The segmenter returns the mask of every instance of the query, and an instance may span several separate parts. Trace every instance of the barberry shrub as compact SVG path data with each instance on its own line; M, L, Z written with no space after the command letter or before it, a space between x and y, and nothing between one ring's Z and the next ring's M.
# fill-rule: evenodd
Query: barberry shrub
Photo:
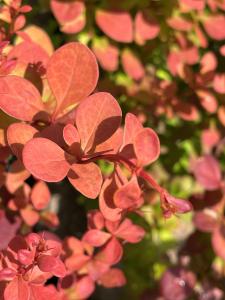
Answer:
M225 0L135 1L44 0L33 4L33 11L28 0L1 0L0 5L0 298L4 300L78 300L87 299L100 290L129 286L124 298L139 299L190 300L223 299L224 289L221 283L224 276L224 180L223 176L224 154L224 110L225 79L223 67L224 53ZM70 210L74 202L79 211L75 214ZM190 211L194 213L181 216Z

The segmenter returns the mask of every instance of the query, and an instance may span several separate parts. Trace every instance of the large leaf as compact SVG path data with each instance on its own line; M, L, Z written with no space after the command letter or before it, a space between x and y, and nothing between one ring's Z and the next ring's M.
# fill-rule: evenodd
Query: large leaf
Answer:
M98 77L98 66L94 54L85 46L79 43L72 42L65 45L60 48L54 53L50 59L47 69L47 78L50 86L55 96L57 101L57 105L55 115L62 113L64 109L68 108L68 107L77 103L87 97L94 89L97 83Z
M86 153L91 150L94 151L95 147L100 145L107 141L113 134L117 130L120 125L122 112L119 105L117 101L110 94L101 92L92 95L83 101L79 106L77 110L76 117L76 123L80 138L81 138L81 147Z
M58 145L51 141L47 139L43 138L36 138L29 141L25 146L23 152L23 160L25 167L29 170L31 174L39 179L49 182L57 182L62 180L67 174L69 170L70 166L66 159L65 152Z
M36 115L36 118L38 114L45 109L41 100L41 97L37 89L30 82L23 78L15 76L7 76L5 77L0 77L0 108L9 115L23 121L32 121Z

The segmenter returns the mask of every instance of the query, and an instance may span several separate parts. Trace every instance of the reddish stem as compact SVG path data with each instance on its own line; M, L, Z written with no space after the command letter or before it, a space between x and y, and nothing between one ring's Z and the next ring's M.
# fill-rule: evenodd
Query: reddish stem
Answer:
M107 160L113 162L118 162L124 164L131 172L135 172L137 176L141 177L142 178L146 181L157 191L161 194L164 190L154 179L153 177L142 168L138 168L135 164L130 161L122 156L121 156L117 154L102 154L101 155L82 161L84 162L88 162L95 161L99 159L102 159Z

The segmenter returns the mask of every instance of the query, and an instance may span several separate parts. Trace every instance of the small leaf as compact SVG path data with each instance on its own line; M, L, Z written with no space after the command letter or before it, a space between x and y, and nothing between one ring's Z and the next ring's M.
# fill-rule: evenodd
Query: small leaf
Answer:
M69 1L51 0L50 2L52 11L55 17L61 26L61 31L70 34L78 33L79 32L84 28L86 20L85 13L85 6L83 2L77 1Z
M100 210L105 218L113 222L115 222L121 219L121 217L122 209L116 207L114 201L113 196L119 186L117 182L116 181L115 174L113 174L111 178L107 178L104 183L102 187L101 192L99 198L99 204Z
M141 123L136 116L131 113L127 113L125 118L124 135L123 145L132 144L133 144L134 140L136 136L143 128L142 124Z
M94 229L90 229L92 230L87 231L84 235L82 239L82 240L86 242L94 247L98 247L102 246L108 241L111 236L112 235L108 233L100 230Z
M7 130L7 141L11 148L13 153L21 160L22 160L22 153L24 145L30 140L34 137L34 135L38 133L38 131L33 127L27 124L19 123L14 123L9 126Z
M64 277L66 274L66 270L64 265L62 261L58 258L53 256L47 255L40 255L37 260L38 267L39 267L41 271L45 272L49 272L58 277Z
M133 28L132 19L128 11L116 10L115 11L111 10L102 10L98 9L96 15L96 22L100 29L108 36L116 41L121 42L128 43L132 42L133 38Z
M66 159L64 150L53 142L47 139L43 138L36 138L29 141L25 146L23 152L23 161L25 166L31 174L39 179L49 182L57 182L62 180L67 174L69 170L70 166Z
M68 178L71 184L80 192L85 196L89 198L94 199L98 196L101 188L102 182L102 177L100 168L94 163L90 162L92 163L77 164L73 164L68 174Z
M115 192L114 197L114 202L116 206L122 209L134 209L140 207L143 203L143 199L141 196L141 191L137 181L137 178L134 176L129 182L121 187Z
M122 287L123 286L126 284L126 278L124 274L120 269L114 268L112 269L111 269L100 277L102 278L99 279L99 283L105 287L108 288Z
M116 71L118 69L119 57L119 51L117 47L109 42L107 38L98 39L99 40L93 42L92 49L96 56L102 68L107 71L112 72Z
M217 160L214 157L210 155L205 155L207 156L200 157L194 164L193 171L196 178L199 183L207 190L215 190L220 188L221 186L221 182L222 178L219 164Z
M70 146L74 143L80 143L80 139L77 129L71 124L67 124L63 129L63 137L68 146Z
M32 203L37 210L41 210L45 208L48 204L50 200L51 196L49 189L46 183L42 181L39 181L33 186L32 191L30 196Z
M144 43L148 40L151 40L157 37L160 31L160 27L157 21L151 16L150 16L143 11L138 11L135 17L134 25L135 27L135 39L138 44L141 45L146 44Z
M145 234L145 232L143 228L137 225L133 224L131 220L129 219L125 219L114 232L114 234L115 236L124 240L130 243L136 243L140 242L143 238Z
M160 143L159 139L157 135L152 129L148 128L145 128L137 134L134 141L134 148L138 161L140 165L147 165L155 161L159 157L160 151Z
M122 51L121 57L123 69L124 69L125 73L133 79L136 80L140 80L144 77L145 73L145 70L143 65L142 64L140 59L129 49L124 49L126 50Z
M123 249L119 241L114 237L112 237L108 243L100 250L95 257L98 260L107 264L113 265L117 263L121 260L123 253Z
M41 100L41 97L37 89L27 80L23 78L15 76L10 75L5 77L0 77L0 107L4 112L13 117L23 121L32 121L40 112L44 110L43 104Z

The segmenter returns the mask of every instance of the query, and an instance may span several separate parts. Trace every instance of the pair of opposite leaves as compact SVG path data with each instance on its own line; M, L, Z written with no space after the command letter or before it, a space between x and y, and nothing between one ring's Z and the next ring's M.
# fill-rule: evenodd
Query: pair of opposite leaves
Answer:
M87 47L78 43L69 43L56 51L51 57L47 67L47 80L56 99L56 108L51 116L44 104L38 91L31 83L23 78L15 76L0 77L0 108L8 114L22 121L33 122L37 120L46 122L46 114L48 114L48 122L54 124L60 122L60 118L68 108L83 100L75 112L75 118L76 128L71 123L63 128L63 137L68 151L66 152L58 145L52 141L55 137L43 138L37 138L26 143L39 133L35 128L27 124L17 123L10 126L7 133L8 142L13 152L21 159L23 146L27 144L24 150L23 160L27 169L36 177L45 181L57 182L63 179L68 173L70 181L77 189L90 198L96 198L101 188L102 178L100 169L93 162L79 164L77 160L90 158L100 153L116 153L122 144L122 133L119 128L121 120L121 110L116 100L109 93L97 93L87 97L95 88L98 77L98 68L95 57ZM144 129L135 117L130 115L127 119L124 138L127 142L123 143L124 146L135 143L135 153L138 158L139 164L143 166L157 159L159 152L159 140L154 131L148 128Z

